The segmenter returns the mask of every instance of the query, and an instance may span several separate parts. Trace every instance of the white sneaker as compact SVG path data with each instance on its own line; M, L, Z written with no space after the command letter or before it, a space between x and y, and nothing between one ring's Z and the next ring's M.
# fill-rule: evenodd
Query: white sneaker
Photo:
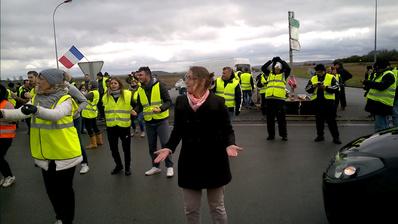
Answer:
M132 137L134 137L135 133L134 131L129 135Z
M86 163L82 163L81 165L80 174L84 174L88 172L89 171L89 167Z
M53 224L62 224L62 220L58 220Z
M137 130L136 128L135 133L137 133L138 135L139 132L138 128Z
M168 167L167 170L167 174L166 172L167 177L173 177L174 176L174 172L173 167Z
M145 137L145 132L141 132L140 136L141 138Z
M3 176L0 180L0 185L1 187L4 182L4 179Z
M148 176L160 173L161 171L162 170L156 167L152 167L151 169L145 172L145 175Z
M2 186L4 187L8 187L14 183L16 179L15 176L9 176L5 178L3 183Z

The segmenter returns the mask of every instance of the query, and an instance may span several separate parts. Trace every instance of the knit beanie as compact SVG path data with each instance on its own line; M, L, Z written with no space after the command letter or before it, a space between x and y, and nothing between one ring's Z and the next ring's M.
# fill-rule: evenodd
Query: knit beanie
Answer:
M44 77L51 86L58 84L62 84L64 81L64 74L65 72L61 70L57 69L47 69L42 71L38 74L43 77Z

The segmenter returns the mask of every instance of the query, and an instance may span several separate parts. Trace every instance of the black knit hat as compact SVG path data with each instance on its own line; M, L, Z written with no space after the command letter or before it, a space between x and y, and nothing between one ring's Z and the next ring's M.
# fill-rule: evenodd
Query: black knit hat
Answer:
M322 64L318 64L314 67L315 71L326 71L326 69L324 65Z

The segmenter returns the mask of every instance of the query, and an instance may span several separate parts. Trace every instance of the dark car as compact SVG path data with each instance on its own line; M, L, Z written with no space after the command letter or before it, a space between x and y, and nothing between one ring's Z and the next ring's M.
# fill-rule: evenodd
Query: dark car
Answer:
M330 223L398 223L398 127L381 131L374 134L359 138L349 143L338 151L323 175L323 194L325 210L328 219Z

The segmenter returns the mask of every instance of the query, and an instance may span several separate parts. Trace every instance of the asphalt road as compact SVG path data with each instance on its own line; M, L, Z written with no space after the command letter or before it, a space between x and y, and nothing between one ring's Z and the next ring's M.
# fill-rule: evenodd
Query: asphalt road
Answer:
M238 123L234 124L238 144L245 149L237 158L230 159L233 178L232 182L226 186L225 201L230 223L235 224L249 223L292 224L326 224L327 222L323 208L321 185L321 176L331 158L340 146L333 144L329 133L326 129L326 141L319 143L312 142L315 136L314 122L288 122L289 142L284 142L279 139L272 141L266 141L266 125L259 123ZM185 223L184 217L181 191L177 184L177 177L167 179L165 173L147 178L144 173L150 166L146 138L133 137L132 145L133 161L131 176L117 175L109 175L114 165L107 145L88 152L90 172L84 175L79 175L77 170L74 180L74 186L76 197L76 208L75 223L82 224L88 223L105 224L113 223L118 224L130 223L139 224L163 223L168 224ZM45 191L43 182L39 168L34 167L29 151L25 125L21 124L21 128L6 157L18 181L12 187L0 189L0 224L29 223L33 224L54 223L55 217ZM373 132L373 125L369 123L350 124L345 122L339 125L343 144L352 139ZM205 200L202 200L202 223L211 223ZM86 144L88 139L87 135L82 135ZM177 154L173 161L177 161Z

